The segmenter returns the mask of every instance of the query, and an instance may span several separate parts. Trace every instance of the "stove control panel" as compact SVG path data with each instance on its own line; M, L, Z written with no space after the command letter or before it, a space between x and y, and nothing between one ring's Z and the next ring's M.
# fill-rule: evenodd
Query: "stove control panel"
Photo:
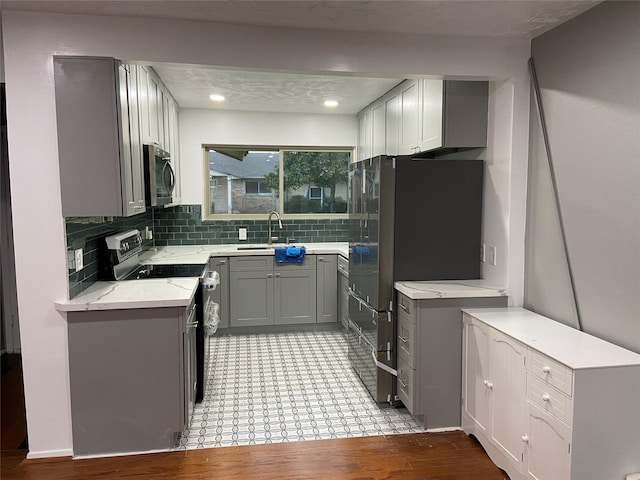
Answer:
M106 237L106 243L108 248L116 253L119 261L121 262L126 259L141 252L142 250L142 240L140 232L134 229Z

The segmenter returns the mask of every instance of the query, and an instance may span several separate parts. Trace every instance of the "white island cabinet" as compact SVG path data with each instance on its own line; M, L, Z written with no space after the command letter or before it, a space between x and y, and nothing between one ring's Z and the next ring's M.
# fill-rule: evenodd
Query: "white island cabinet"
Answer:
M624 480L626 475L640 471L640 355L521 308L501 308L497 309L463 309L463 394L462 429L478 439L496 465L507 472L511 479L558 480Z

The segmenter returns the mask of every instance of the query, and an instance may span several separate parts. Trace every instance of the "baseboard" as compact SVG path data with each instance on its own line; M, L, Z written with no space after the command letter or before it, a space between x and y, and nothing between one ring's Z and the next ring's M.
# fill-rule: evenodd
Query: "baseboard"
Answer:
M26 458L30 460L33 459L49 458L58 457L72 457L73 453L72 449L63 449L59 450L37 451L28 451Z
M116 457L129 456L150 454L171 452L184 451L177 448L175 449L157 449L141 451L107 453L101 454L96 454L78 455L73 457L74 460L85 459L90 459L105 458Z
M427 433L439 433L444 432L459 431L463 429L460 427L441 427L437 428L427 429Z

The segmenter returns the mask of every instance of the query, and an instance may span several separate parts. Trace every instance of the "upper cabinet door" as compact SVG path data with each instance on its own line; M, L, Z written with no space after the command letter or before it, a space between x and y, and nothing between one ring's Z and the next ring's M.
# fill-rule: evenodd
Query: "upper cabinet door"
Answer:
M129 116L130 138L131 186L131 192L127 210L129 214L143 213L146 209L145 204L144 171L143 166L143 151L141 135L141 106L139 88L138 75L139 69L134 65L127 65L128 74L127 85Z
M420 79L422 98L420 105L420 138L419 143L420 151L426 151L442 147L443 143L443 80Z
M371 110L369 107L358 114L358 134L357 157L358 160L362 160L371 158Z
M408 80L400 85L399 91L400 101L400 138L399 153L402 155L410 155L419 152L419 104L420 100L419 83L414 80Z
M372 135L371 148L371 157L373 157L386 154L385 108L385 104L381 99L372 105L371 110Z
M395 90L384 97L385 109L385 115L386 155L399 155L400 131L400 98L396 90Z

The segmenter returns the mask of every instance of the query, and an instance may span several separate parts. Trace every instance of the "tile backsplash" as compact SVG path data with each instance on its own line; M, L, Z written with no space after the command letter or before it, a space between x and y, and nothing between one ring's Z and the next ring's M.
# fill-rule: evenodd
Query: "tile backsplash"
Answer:
M66 217L66 240L68 257L73 258L73 250L82 247L84 268L77 272L70 268L68 276L69 284L69 299L74 297L97 281L97 253L98 239L112 233L132 228L143 231L147 226L153 230L153 240L144 240L143 247L157 246L209 244L266 243L268 234L267 220L201 220L201 205L182 205L166 208L156 208L132 217ZM283 230L279 229L275 218L272 225L272 234L279 237L278 242L284 243L288 237L290 243L307 243L344 242L348 241L348 219L302 220L282 220ZM238 228L247 228L247 241L238 241Z
M154 211L154 236L155 246L209 244L266 243L268 235L268 225L266 220L237 220L201 221L201 205L183 205ZM317 220L282 220L283 230L279 229L276 219L272 223L272 235L280 237L278 241L284 243L287 238L293 243L303 243L344 242L348 241L348 224L346 219ZM238 228L247 228L247 241L238 241Z
M144 232L145 226L153 227L153 211L130 217L66 217L66 232L67 258L73 258L73 250L83 248L83 260L84 268L77 272L68 267L69 298L72 298L96 282L98 269L97 258L98 239L110 234L129 229L137 229ZM147 247L152 246L152 241L145 241L142 246ZM74 262L69 261L67 266L72 267Z

